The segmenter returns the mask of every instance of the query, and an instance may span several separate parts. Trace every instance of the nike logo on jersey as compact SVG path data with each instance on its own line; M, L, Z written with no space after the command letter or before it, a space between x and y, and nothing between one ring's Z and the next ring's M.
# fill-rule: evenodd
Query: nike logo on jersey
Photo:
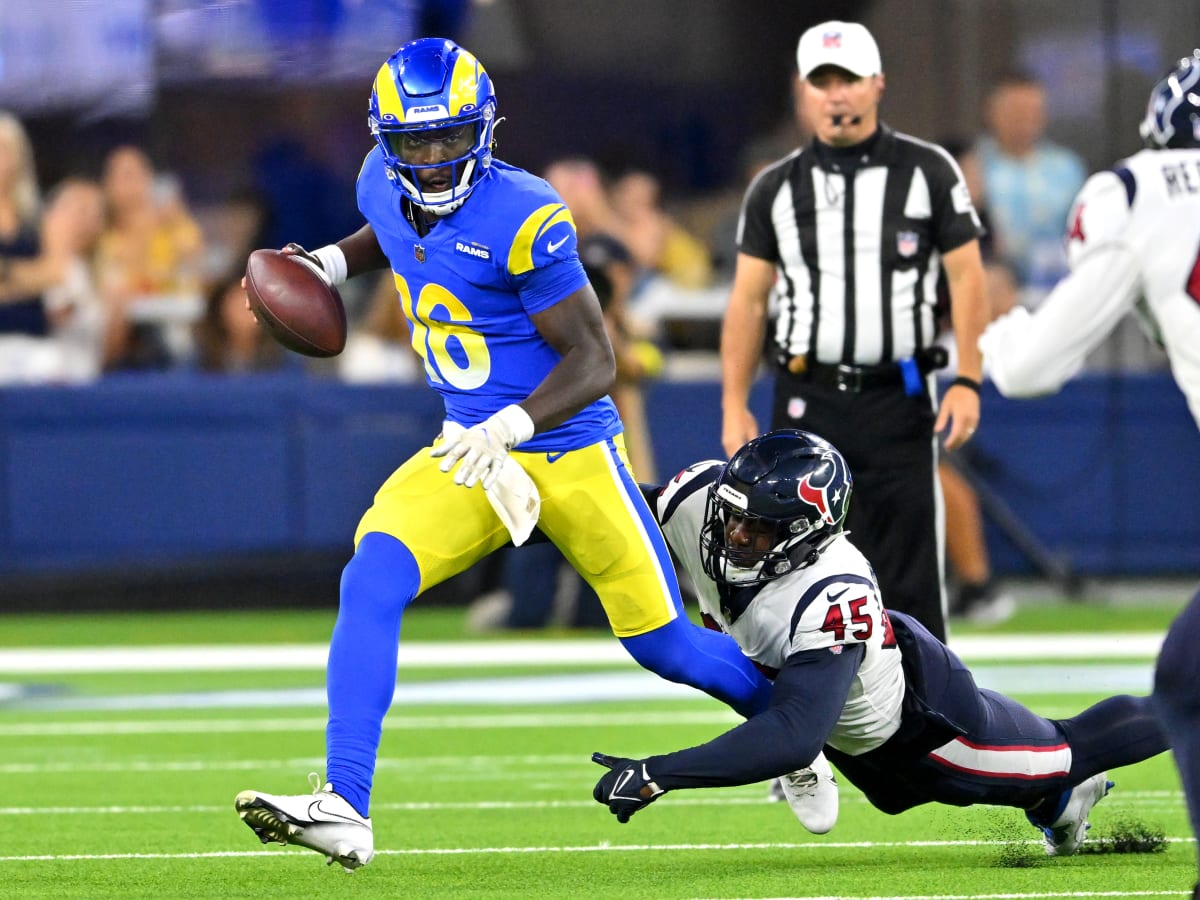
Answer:
M847 587L836 593L828 595L828 602L832 603L837 601L840 597L846 593L850 589Z
M552 241L547 243L547 251L550 255L554 253L569 239L570 235L568 235L556 242Z

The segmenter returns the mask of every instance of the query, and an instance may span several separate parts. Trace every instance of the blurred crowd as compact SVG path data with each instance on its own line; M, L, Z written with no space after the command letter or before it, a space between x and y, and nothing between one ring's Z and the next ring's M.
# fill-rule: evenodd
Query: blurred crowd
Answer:
M0 111L0 383L80 383L114 372L178 369L224 372L312 369L350 381L413 380L419 375L389 278L355 278L343 291L353 332L346 351L333 365L301 359L274 346L246 312L239 282L247 252L274 240L290 211L278 208L280 192L259 186L229 197L216 209L192 210L177 173L161 169L140 146L117 146L104 157L97 174L72 176L44 191L37 178L35 151L17 117ZM638 383L679 364L685 350L716 351L719 326L736 255L736 229L742 194L754 175L795 147L795 132L749 142L736 166L737 182L714 196L667 198L657 174L636 168L609 173L588 157L569 157L550 163L541 174L559 191L575 217L585 263L609 285L606 312L619 361L621 406L628 422L639 420ZM983 110L984 129L976 139L943 138L968 176L977 206L987 221L990 292L999 313L1016 302L1034 307L1066 269L1063 238L1070 202L1087 173L1079 155L1046 139L1046 92L1034 77L1015 71L997 80Z

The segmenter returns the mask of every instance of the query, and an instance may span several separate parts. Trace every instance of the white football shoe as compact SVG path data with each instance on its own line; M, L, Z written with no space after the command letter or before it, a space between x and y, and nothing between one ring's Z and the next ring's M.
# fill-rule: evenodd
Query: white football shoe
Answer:
M784 775L772 782L769 800L785 799L796 817L807 831L816 834L823 834L831 831L837 821L839 804L837 783L833 771L824 754L820 752L809 767Z
M1048 825L1027 814L1028 820L1043 832L1045 853L1049 856L1071 856L1078 852L1085 839L1090 826L1088 818L1092 809L1108 792L1114 784L1104 771L1089 778L1063 794L1053 819Z
M361 817L345 799L333 791L331 783L320 786L320 777L311 774L312 794L280 796L249 790L240 792L235 799L235 807L242 820L251 828L264 844L272 841L303 846L323 854L331 866L336 861L348 872L370 863L374 852L372 824L370 819Z

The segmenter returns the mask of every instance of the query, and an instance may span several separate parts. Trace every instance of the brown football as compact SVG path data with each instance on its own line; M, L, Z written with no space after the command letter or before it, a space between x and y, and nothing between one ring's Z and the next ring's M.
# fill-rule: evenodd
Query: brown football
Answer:
M292 351L312 357L333 357L344 349L347 336L347 322L343 302L336 288L329 285L305 263L278 250L260 249L250 253L246 270L246 289L252 311L275 340Z

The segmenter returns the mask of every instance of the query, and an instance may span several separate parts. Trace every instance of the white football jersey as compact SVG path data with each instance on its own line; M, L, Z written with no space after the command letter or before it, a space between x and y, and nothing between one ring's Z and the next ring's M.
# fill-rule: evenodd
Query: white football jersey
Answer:
M979 340L992 380L1005 396L1032 396L1054 392L1079 371L1088 353L1097 346L1127 312L1136 311L1168 353L1174 378L1188 400L1192 414L1200 425L1200 149L1144 150L1108 170L1091 176L1078 194L1069 218L1067 238L1071 273L1059 283L1033 315L1021 307L992 323Z
M701 563L699 537L703 526L708 487L726 463L715 459L690 466L669 482L655 502L655 511L670 546L696 588L701 611L734 639L749 658L770 670L779 671L794 652L817 650L840 654L847 645L864 644L865 654L838 721L826 743L848 754L858 755L879 746L899 728L905 685L900 653L882 607L874 574L865 558L843 534L833 541L821 554L817 562L766 583L734 622L723 608L716 584L707 576Z

